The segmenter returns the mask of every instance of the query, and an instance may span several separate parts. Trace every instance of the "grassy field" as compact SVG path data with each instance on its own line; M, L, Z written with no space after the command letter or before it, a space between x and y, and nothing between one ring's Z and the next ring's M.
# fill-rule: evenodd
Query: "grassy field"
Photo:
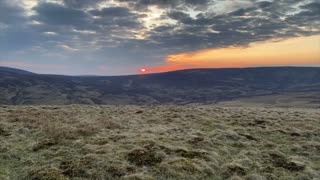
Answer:
M0 106L0 179L62 180L109 179L199 179L266 180L279 179L288 180L292 179L305 180L320 178L320 109L268 108L240 108L209 106L97 106L71 105L69 106Z
M276 95L256 96L245 98L238 98L234 100L229 101L219 102L218 104L225 107L231 106L232 107L277 107L288 108L292 107L299 108L320 108L320 91L318 92L313 92L285 93Z

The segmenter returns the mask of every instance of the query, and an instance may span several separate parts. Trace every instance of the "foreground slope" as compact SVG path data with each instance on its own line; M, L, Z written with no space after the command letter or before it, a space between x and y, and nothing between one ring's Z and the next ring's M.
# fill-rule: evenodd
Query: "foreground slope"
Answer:
M304 99L306 104L315 107L320 105L320 68L302 67L271 67L268 68L216 69L204 69L184 70L164 73L127 76L101 77L100 76L88 77L31 74L11 71L0 70L0 104L18 105L50 104L58 105L62 104L161 104L165 103L169 104L208 103L213 103L251 97L274 95L285 95L299 93L304 94L292 98L300 99Z
M320 175L320 112L316 109L236 108L224 108L212 106L89 106L71 105L73 106L0 106L0 179L57 179L61 180L76 179L181 179L246 179L250 180L281 179L318 179Z

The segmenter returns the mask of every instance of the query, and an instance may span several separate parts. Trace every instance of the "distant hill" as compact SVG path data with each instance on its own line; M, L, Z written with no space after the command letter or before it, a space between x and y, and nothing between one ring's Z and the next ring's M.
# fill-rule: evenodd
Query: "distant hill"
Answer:
M252 68L205 69L197 69L185 70L154 74L123 76L89 76L91 77L77 76L45 75L36 74L26 71L15 69L2 67L0 70L0 104L10 104L14 105L27 104L168 104L187 104L192 103L211 104L226 101L263 96L269 96L295 94L304 95L303 100L316 105L320 105L320 68L312 67L274 67Z
M0 72L7 72L11 73L24 74L34 74L34 73L27 71L19 69L7 67L4 67L0 66Z

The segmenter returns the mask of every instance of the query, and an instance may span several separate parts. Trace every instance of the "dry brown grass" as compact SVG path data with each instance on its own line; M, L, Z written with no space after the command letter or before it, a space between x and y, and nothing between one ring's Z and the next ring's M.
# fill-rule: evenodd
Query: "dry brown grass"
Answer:
M246 108L226 108L213 106L98 106L70 105L72 106L0 106L0 179L58 179L63 180L72 179L237 179L258 180L281 179L316 179L320 177L320 111L316 109Z

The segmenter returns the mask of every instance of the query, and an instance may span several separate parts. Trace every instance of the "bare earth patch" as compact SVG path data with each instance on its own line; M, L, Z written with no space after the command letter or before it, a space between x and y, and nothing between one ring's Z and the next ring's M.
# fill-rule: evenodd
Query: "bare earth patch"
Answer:
M11 180L29 179L34 180L44 180L125 179L234 179L259 180L288 179L299 179L303 180L320 178L320 110L316 109L245 107L238 108L210 106L99 106L72 105L68 106L0 106L0 179Z

